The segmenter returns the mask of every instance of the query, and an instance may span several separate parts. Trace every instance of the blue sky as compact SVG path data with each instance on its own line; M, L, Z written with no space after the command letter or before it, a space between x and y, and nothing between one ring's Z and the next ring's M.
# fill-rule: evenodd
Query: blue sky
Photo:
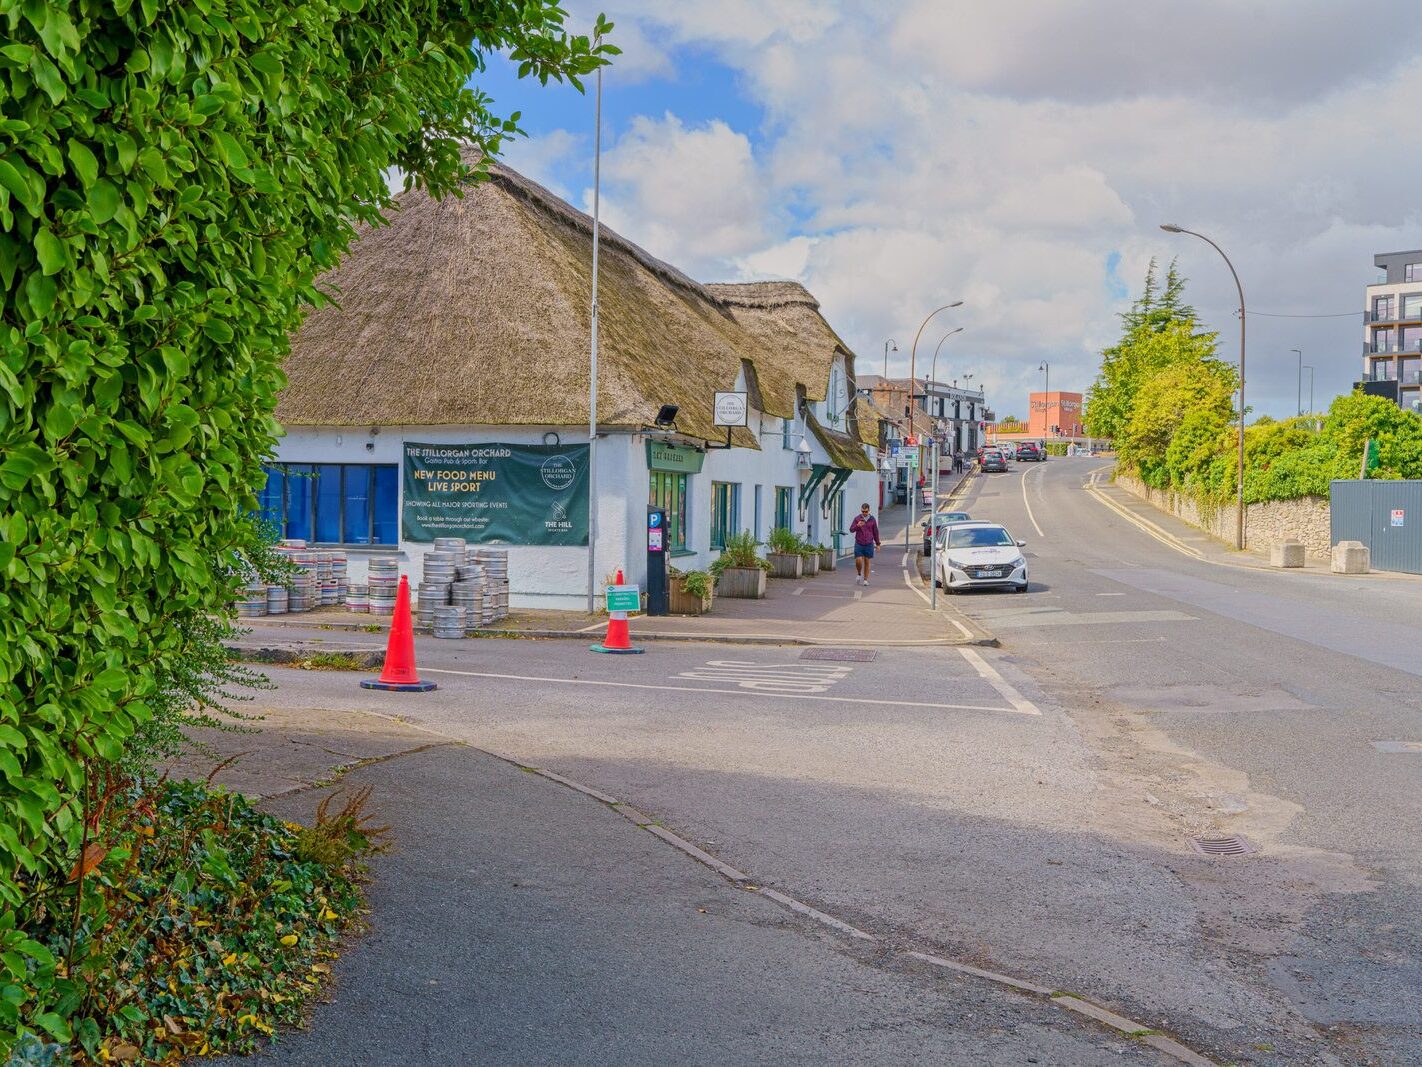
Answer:
M837 332L874 368L887 338L900 346L890 372L907 372L909 343L927 310L958 299L964 306L930 326L921 345L957 326L950 377L973 372L999 413L1023 413L1044 358L1060 388L1086 390L1150 261L1177 260L1206 326L1232 334L1236 299L1228 273L1208 245L1158 230L1168 220L1208 233L1232 254L1254 310L1293 317L1360 311L1376 251L1422 247L1422 202L1416 194L1422 142L1406 137L1422 95L1422 30L1410 0L1378 0L1372 23L1395 27L1359 65L1353 15L1330 0L1255 0L1250 20L1238 20L1234 0L1139 0L1128 7L1089 0L1019 0L1010 21L973 0L899 0L889 5L836 0L609 0L615 41L625 49L604 80L603 219L620 232L702 281L788 276L808 286ZM494 58L480 84L504 111L520 110L530 138L509 147L506 161L584 209L591 203L592 99L567 88L517 80L508 61ZM1250 321L1250 407L1277 416L1294 412L1298 347L1316 368L1319 403L1348 388L1361 369L1361 319L1259 317Z

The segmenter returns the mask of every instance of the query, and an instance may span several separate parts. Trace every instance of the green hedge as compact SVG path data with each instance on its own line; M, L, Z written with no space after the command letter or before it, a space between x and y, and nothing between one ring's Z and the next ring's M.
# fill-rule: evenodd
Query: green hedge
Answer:
M502 51L539 79L584 75L601 62L597 45L562 31L562 10L544 0L0 0L0 559L0 988L0 1054L20 1014L14 994L40 957L34 942L15 929L15 907L65 885L94 817L92 772L119 759L189 650L186 621L229 610L242 577L240 559L254 536L248 516L276 433L272 412L283 378L279 367L304 306L323 302L313 278L335 265L361 223L376 225L391 200L386 176L395 166L438 195L453 193L471 176L459 157L464 142L491 154L516 127L490 113L487 98L467 86L489 52Z

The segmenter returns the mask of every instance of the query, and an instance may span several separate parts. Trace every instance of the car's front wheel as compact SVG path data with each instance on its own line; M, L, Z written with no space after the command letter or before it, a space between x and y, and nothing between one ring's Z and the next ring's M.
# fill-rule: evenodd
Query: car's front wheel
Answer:
M1023 583L1014 587L1014 592L1019 593L1027 593L1029 588L1029 583L1024 581Z

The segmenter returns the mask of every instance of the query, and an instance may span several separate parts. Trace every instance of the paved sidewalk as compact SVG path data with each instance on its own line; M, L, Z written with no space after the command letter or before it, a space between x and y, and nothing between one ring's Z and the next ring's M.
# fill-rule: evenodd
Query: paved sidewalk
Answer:
M319 783L339 775L335 789L373 786L372 812L393 828L394 849L372 861L370 931L349 945L336 966L331 1002L315 1006L307 1029L281 1033L272 1048L222 1062L232 1067L356 1065L583 1064L978 1064L983 1063L1160 1064L1168 1057L1048 1001L885 951L885 945L836 933L762 895L731 883L593 798L464 745L374 715L257 706L268 715L257 734L211 736L221 751L251 751L216 780L258 794L293 779ZM307 819L330 788L282 789L264 806L285 818Z
M722 643L873 646L880 647L995 643L992 637L941 598L936 613L905 579L903 565L907 508L900 506L883 511L883 547L876 558L869 587L857 586L852 556L839 557L836 569L798 580L768 579L766 598L755 600L716 597L712 612L702 616L634 616L629 622L634 639L698 640ZM378 647L381 638L367 638L387 631L390 619L333 609L244 620L253 633L241 646L294 648L314 641L321 647ZM578 612L514 611L502 623L481 632L484 636L595 639L606 629L606 617ZM909 532L910 562L914 570L923 540L917 520Z

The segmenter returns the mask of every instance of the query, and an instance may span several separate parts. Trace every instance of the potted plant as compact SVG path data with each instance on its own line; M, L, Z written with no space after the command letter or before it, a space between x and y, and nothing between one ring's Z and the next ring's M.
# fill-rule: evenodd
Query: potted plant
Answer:
M820 547L803 538L799 538L798 551L803 560L802 573L806 577L818 575L820 569Z
M772 530L767 540L767 559L771 567L771 574L778 578L800 578L805 572L805 559L801 552L802 540L789 529L781 527Z
M818 546L820 571L833 571L837 569L837 558L833 547Z
M698 615L710 611L712 604L712 578L706 571L681 572L672 567L670 574L671 578L669 602L669 611L675 615Z
M766 577L771 565L757 555L757 540L748 530L728 536L720 556L708 568L710 577L715 580L715 589L718 594L725 597L759 599L766 596Z

